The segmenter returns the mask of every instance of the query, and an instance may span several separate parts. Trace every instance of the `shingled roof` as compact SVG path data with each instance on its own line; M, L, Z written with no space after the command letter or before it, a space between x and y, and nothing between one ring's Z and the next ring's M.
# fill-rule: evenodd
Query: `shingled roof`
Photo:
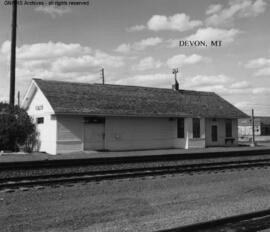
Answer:
M127 116L150 117L180 117L184 116L194 117L229 118L240 118L247 117L247 115L213 92L207 92L183 90L175 91L171 89L130 86L104 84L106 85L98 84L74 83L70 82L50 81L38 79L33 79L48 100L56 114L94 115L115 116Z

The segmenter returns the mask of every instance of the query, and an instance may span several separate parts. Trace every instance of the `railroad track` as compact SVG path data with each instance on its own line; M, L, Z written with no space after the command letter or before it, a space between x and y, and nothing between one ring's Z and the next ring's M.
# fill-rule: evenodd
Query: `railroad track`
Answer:
M270 209L266 210L258 211L255 212L239 215L223 218L206 222L174 228L170 229L156 231L159 232L215 232L247 232L262 231L266 229L270 228Z
M155 176L172 174L183 173L192 173L201 172L218 171L216 172L237 169L248 169L258 167L270 167L270 159L262 159L260 160L238 161L220 162L201 164L184 165L166 166L157 167L135 168L104 171L94 171L78 173L69 173L48 175L26 176L7 178L0 179L0 190L11 189L18 189L24 187L28 187L43 186L64 184L82 182L88 182L119 179L135 178L151 176Z

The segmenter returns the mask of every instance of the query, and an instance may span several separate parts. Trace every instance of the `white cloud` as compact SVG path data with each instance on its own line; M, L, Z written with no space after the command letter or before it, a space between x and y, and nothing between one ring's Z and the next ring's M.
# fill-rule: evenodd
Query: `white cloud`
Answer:
M252 91L253 94L267 94L268 93L269 94L270 92L270 88L262 87L256 87L258 88L254 88Z
M47 43L39 43L27 45L23 45L17 48L17 73L18 81L24 81L34 77L40 78L53 79L71 80L73 81L92 78L95 76L99 79L98 69L102 66L106 68L107 73L114 69L124 66L124 58L120 56L114 56L99 50L93 50L89 47L84 47L79 44L68 44L60 42L56 43L52 42ZM11 42L7 41L2 44L1 49L0 57L9 57L9 52L6 48Z
M249 82L245 81L241 81L233 83L230 87L233 89L243 89L251 87L251 84Z
M142 59L141 59L137 65L134 65L132 69L135 70L142 71L154 69L160 68L162 64L160 61L156 61L153 57L147 57Z
M170 88L173 83L173 76L167 73L157 73L153 74L149 74L137 75L119 80L116 81L115 84L130 85L144 86L155 87L159 87Z
M159 37L151 37L144 39L138 42L134 43L133 47L137 50L143 50L148 47L152 47L157 45L161 43L162 43L163 40Z
M208 42L212 40L220 40L225 43L229 43L234 41L236 36L240 33L240 31L236 29L231 29L227 30L225 29L221 29L209 27L205 28L202 28L198 29L196 33L187 37L186 36L186 40L191 40L208 41Z
M62 16L64 14L71 12L71 8L69 7L58 7L54 5L50 6L40 6L36 8L35 7L35 11L40 12L47 14L49 14L52 18L56 18L56 16Z
M221 8L215 11L213 7L215 6L210 7L207 12L210 16L206 19L206 24L209 25L216 26L224 24L228 24L232 23L235 17L242 18L251 17L255 17L264 12L266 8L267 4L264 0L230 0L228 8L221 9ZM217 4L216 7L217 9Z
M189 81L189 86L218 86L224 84L226 84L232 81L232 78L229 77L225 75L221 74L219 75L208 76L206 75L199 75L192 77Z
M145 29L146 27L143 25L136 25L131 27L126 29L128 32L132 32L141 31Z
M172 16L158 15L154 15L148 20L147 25L149 30L158 31L165 30L182 31L186 31L202 25L202 22L198 20L190 20L189 16L183 13L179 14L176 14Z
M129 44L122 44L118 46L114 51L122 53L126 53L130 52L131 48L131 45Z
M257 69L255 73L253 74L256 76L269 76L270 74L270 59L266 58L257 58L259 59L254 59L248 62L245 66L246 68L253 69Z
M148 38L140 40L142 41L135 42L132 44L125 44L125 43L118 46L114 51L122 53L128 53L133 50L137 51L141 51L149 47L153 47L158 45L162 43L163 41L163 39L159 37L150 37Z
M255 71L255 76L270 76L270 67L267 67L265 68L259 69L256 73Z
M248 62L245 66L245 67L250 68L259 68L263 67L267 65L270 66L270 59L262 58L257 58L259 59L254 59Z
M179 67L185 65L194 64L199 62L208 60L208 59L196 54L191 54L193 55L188 56L181 54L180 55L176 55L172 57L167 60L167 64L170 68L174 68Z
M214 5L210 5L206 11L206 14L209 15L219 12L222 8L222 5L218 4L212 4Z

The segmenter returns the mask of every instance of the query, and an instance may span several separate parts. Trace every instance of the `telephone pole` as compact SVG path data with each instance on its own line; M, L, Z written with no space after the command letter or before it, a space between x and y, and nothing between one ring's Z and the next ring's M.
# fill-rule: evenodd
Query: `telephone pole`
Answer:
M252 122L252 140L251 147L255 147L256 146L255 137L255 129L254 114L254 109L252 109L252 114L251 118Z
M11 51L10 70L10 91L9 104L12 106L14 106L15 98L15 80L16 70L15 72L16 66L16 36L17 18L17 0L13 0L12 11L12 21L11 40Z
M104 68L102 68L101 71L102 84L104 85L105 83L105 79Z

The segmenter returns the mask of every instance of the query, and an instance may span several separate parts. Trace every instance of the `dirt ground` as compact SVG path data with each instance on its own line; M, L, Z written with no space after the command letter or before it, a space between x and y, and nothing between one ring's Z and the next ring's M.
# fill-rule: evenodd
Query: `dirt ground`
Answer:
M153 231L212 219L269 208L270 204L270 169L261 169L230 171L215 173L205 173L189 175L181 174L149 178L85 183L80 183L69 186L49 187L42 189L31 189L27 191L18 190L10 193L0 191L0 219L1 231L19 231L46 231L55 232L72 231L81 232L92 231L96 232L111 231L119 232L124 231Z

